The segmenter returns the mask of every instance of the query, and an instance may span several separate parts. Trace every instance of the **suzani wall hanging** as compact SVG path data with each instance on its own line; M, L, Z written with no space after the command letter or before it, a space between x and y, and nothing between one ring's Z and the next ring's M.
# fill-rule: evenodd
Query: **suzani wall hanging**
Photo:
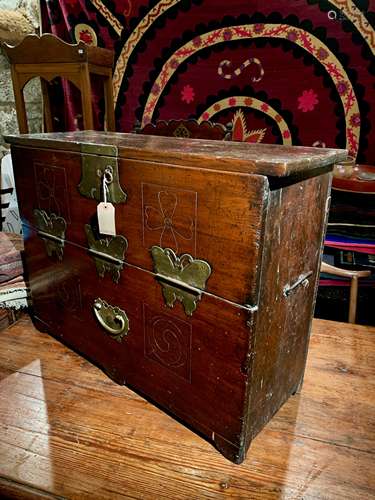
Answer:
M137 122L143 125L160 119L187 118L233 124L237 139L245 141L347 148L359 162L375 164L375 136L370 124L375 122L374 74L375 30L375 1L345 0L267 0L231 0L119 0L42 0L44 31L49 31L70 42L83 41L115 50L114 93L116 108L117 131L131 131ZM100 122L103 105L99 99L96 104ZM71 115L68 128L74 128L76 122ZM73 113L73 106L65 106L69 113ZM65 98L69 100L71 96L67 88Z

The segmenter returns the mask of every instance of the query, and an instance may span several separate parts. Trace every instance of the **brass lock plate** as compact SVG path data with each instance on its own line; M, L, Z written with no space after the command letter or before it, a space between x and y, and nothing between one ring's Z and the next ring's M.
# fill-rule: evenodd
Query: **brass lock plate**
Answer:
M115 204L126 202L127 195L122 189L119 182L118 163L116 158L82 154L81 167L81 179L78 186L78 190L82 196L93 199L99 202L103 200L102 185L102 180L106 170L111 172L112 176L112 182L107 185L108 190L107 195L108 202Z

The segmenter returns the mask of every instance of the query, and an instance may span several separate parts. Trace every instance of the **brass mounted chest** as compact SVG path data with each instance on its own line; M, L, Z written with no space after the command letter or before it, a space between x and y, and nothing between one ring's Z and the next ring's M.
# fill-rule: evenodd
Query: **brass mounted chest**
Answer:
M343 151L223 142L96 132L8 136L11 143L18 195L26 235L25 248L28 275L32 295L34 322L40 329L58 337L100 366L115 380L143 393L205 436L229 459L239 463L243 460L251 440L290 395L298 389L303 376L320 259L322 239L326 221L331 173L334 163L347 155ZM96 210L103 197L115 207L116 237L99 233Z

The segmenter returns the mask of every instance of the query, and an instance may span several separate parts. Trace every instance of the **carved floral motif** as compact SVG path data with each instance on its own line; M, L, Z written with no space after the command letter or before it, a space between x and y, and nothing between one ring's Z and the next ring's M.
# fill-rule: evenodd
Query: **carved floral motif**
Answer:
M180 250L195 254L196 207L197 201L197 193L191 191L177 190L171 188L145 184L143 188L144 245L147 247L157 244L162 247L167 247L173 249L177 254Z

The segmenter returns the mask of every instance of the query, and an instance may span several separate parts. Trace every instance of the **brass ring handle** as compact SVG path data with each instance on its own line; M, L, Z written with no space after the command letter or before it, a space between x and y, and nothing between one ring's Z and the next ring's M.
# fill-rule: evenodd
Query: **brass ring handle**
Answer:
M120 342L121 342L123 337L127 335L129 330L129 321L125 312L117 306L112 306L108 304L100 298L94 300L93 309L96 318L100 324L112 338Z
M121 333L124 330L125 326L125 322L122 316L118 315L116 315L113 319L120 323L120 325L118 329L113 328L111 327L104 321L99 312L98 307L94 307L94 309L96 317L101 325L112 335L117 335Z

